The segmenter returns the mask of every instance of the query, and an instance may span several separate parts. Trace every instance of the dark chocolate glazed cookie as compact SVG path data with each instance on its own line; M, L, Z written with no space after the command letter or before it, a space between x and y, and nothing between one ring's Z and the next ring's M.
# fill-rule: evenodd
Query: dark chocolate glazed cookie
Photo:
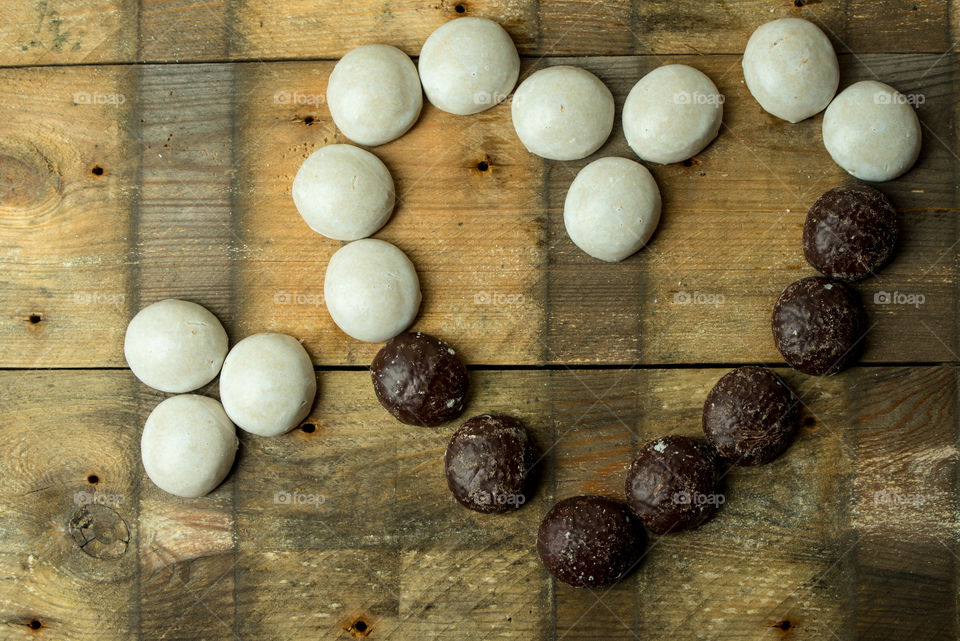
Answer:
M716 455L705 442L685 436L669 435L644 444L628 469L625 485L627 503L648 529L660 534L696 527L712 515L724 500L717 488L720 478L720 471Z
M806 218L803 233L803 252L809 264L826 276L845 281L860 280L882 268L893 257L898 235L897 214L892 204L882 192L863 184L852 184L837 187L826 192L812 205Z
M753 366L744 366L733 370L722 377L709 392L703 406L702 425L707 439L720 455L737 465L756 465L766 463L777 457L789 444L795 432L799 401L786 384L770 369Z
M538 530L537 549L539 557L549 572L559 580L576 587L593 587L611 584L623 578L641 559L646 543L646 535L641 523L625 503L600 496L577 496L558 501L545 516Z
M867 321L861 302L855 293L841 283L822 277L809 277L794 282L782 292L773 309L772 328L776 347L790 366L804 373L814 375L828 375L838 373L856 362L863 345L863 336L867 329Z
M532 478L531 471L538 458L538 451L520 422L512 417L500 415L480 415L468 419L453 435L445 452L445 472L449 488L459 503L473 510L485 513L504 512L519 508L527 502Z
M377 354L371 366L372 381L378 399L385 409L401 422L412 425L435 426L454 419L462 413L466 399L469 381L466 367L447 343L430 335L419 332L410 332L401 334L387 342Z

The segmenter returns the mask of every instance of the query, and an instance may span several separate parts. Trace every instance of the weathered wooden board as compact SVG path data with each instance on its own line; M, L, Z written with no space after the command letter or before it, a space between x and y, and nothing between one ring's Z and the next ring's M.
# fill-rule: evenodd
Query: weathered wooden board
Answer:
M11 180L0 219L5 312L0 328L3 366L123 366L120 337L131 313L160 297L184 297L207 305L224 320L234 341L256 330L283 331L303 338L316 363L323 365L366 364L378 347L351 340L334 326L321 303L325 262L340 245L313 233L298 218L288 190L301 159L324 144L341 141L322 99L331 63L296 63L7 70L4 81L24 88L0 97L0 109L8 128L2 161ZM572 245L562 227L562 197L581 163L546 163L523 150L511 127L508 104L467 120L429 107L409 135L376 149L395 175L400 200L392 221L377 235L408 251L421 276L425 299L416 328L446 336L476 364L779 362L768 331L769 310L781 288L811 272L799 249L804 211L822 191L848 180L819 144L819 117L792 126L763 113L744 89L737 56L645 57L567 59L594 71L610 85L621 103L634 80L661 62L687 61L711 74L727 98L724 127L718 140L688 164L652 167L664 196L663 223L647 249L613 266L589 258ZM903 242L894 264L858 286L873 322L864 359L869 362L943 362L956 360L957 213L954 55L844 56L844 83L877 76L923 98L924 148L918 166L905 176L882 186L902 212ZM595 155L631 155L618 125L608 144ZM915 296L917 304L883 304L883 292ZM526 65L524 73L562 60L545 58Z
M696 0L464 0L326 2L291 0L280 5L270 0L114 0L92 4L79 0L15 0L0 5L0 66L122 62L256 60L338 58L355 46L376 41L396 46L415 56L428 35L441 24L460 15L493 18L506 27L523 55L591 55L740 53L749 35L760 23L779 17L803 17L823 25L838 51L864 53L878 52L941 53L951 50L958 35L955 3L938 0L845 0L840 2L781 0L740 0L736 2L704 2Z
M664 433L698 434L701 400L724 369L474 371L469 413L504 410L522 418L544 452L537 491L521 511L504 517L469 513L453 501L442 478L442 453L453 426L422 430L398 424L377 405L366 372L320 371L318 404L302 428L272 440L242 434L238 461L229 479L209 497L189 500L165 496L141 472L137 446L142 419L162 397L122 371L3 372L0 376L0 437L6 445L0 456L0 577L0 618L6 639L34 638L31 622L52 639L324 638L591 639L718 639L831 638L942 639L956 635L957 531L956 366L859 368L826 380L782 372L804 401L802 428L788 452L770 465L732 470L726 479L725 503L719 515L697 530L653 539L640 569L612 590L582 591L552 582L535 557L536 524L555 499L585 492L619 496L627 463L638 445ZM128 543L117 543L115 530L102 530L99 543L77 546L67 524L84 502L108 504L91 516L102 527L122 518Z
M0 443L0 639L108 639L413 638L496 639L949 639L958 637L957 413L958 373L958 61L960 3L930 0L697 2L693 0L492 0L367 3L247 0L32 0L0 4L0 68L0 116ZM724 127L718 140L689 163L651 167L664 196L664 216L651 245L620 265L600 264L575 249L562 229L562 200L576 171L596 156L631 156L618 123L609 142L590 160L555 164L527 154L513 132L508 103L466 119L427 106L413 131L377 149L395 177L400 198L393 220L378 234L406 250L420 271L425 300L415 328L443 335L475 366L469 412L504 411L522 417L544 450L537 492L518 514L490 518L460 509L444 487L439 462L453 426L428 431L398 425L377 405L364 370L378 346L353 342L333 326L322 305L323 266L339 245L310 232L293 209L288 187L302 159L325 143L344 142L324 105L325 82L336 58L358 44L386 41L414 56L432 29L460 15L491 17L505 25L524 57L522 75L552 64L583 65L608 83L620 107L634 81L661 63L684 62L706 71L726 97ZM811 272L799 249L804 212L820 192L849 180L821 148L820 117L792 126L764 114L744 87L739 55L751 30L772 17L803 16L823 26L840 54L843 84L879 78L915 98L925 132L920 161L905 177L882 185L901 213L902 244L894 264L858 286L872 320L863 366L827 380L783 372L805 401L798 442L773 464L729 474L722 513L698 530L653 540L641 568L609 591L579 591L551 581L533 551L535 527L555 499L586 492L619 496L627 463L639 444L665 433L698 434L702 397L730 363L781 362L769 339L768 310L784 285ZM210 497L187 501L164 494L141 473L138 444L141 425L161 398L121 369L125 323L143 305L171 295L201 302L222 318L233 342L254 331L282 331L301 337L318 367L320 394L305 427L273 440L244 435L234 472Z
M139 151L134 124L135 76L127 70L115 67L0 69L0 172L3 178L0 200L0 350L3 366L34 367L108 365L121 362L124 325L131 315L130 294L135 285L135 259L131 239L136 237Z

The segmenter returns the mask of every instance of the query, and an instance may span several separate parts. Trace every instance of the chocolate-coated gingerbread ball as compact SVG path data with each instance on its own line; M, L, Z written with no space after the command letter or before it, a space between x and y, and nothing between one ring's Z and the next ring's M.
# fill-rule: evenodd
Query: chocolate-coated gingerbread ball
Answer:
M545 567L556 579L576 587L597 587L611 584L621 579L639 563L645 548L646 535L641 523L625 503L600 496L587 495L568 498L557 502L546 515L539 528L537 543L538 554Z
M826 276L843 281L860 280L882 268L893 256L898 236L897 215L893 206L884 194L865 184L850 184L831 189L817 199L808 212L803 231L803 252L809 264Z
M529 498L532 470L538 459L538 451L520 422L510 416L486 414L470 418L453 434L445 454L445 472L449 488L458 502L470 509L484 513L498 513L520 508Z
M804 373L814 375L832 375L845 369L856 361L862 348L864 335L867 329L866 317L861 302L855 293L841 283L822 277L809 277L794 282L782 292L773 309L772 328L776 347L790 366Z
M775 459L790 443L795 433L799 400L779 376L767 368L744 365L725 374L708 393L703 407L702 426L708 441L721 456L737 465L759 465Z
M436 426L454 419L463 412L468 388L468 376L466 368L453 349L444 341L420 332L407 332L399 335L387 342L377 354L371 366L372 381L378 399L385 409L403 423L422 426Z
M679 435L668 435L649 442L642 447L628 469L625 485L627 503L648 529L658 534L664 534L698 526L716 511L723 499L717 488L720 480L720 471L716 455L707 444L701 440Z

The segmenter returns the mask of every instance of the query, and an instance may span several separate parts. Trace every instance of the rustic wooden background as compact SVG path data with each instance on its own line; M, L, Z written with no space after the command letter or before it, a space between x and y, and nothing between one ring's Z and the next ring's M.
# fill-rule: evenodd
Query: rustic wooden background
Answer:
M5 639L598 639L956 639L958 634L957 281L959 2L872 0L818 1L584 0L356 1L287 0L14 0L0 5L0 638ZM378 407L364 368L378 347L350 340L333 326L321 303L324 263L339 244L308 231L287 194L299 162L320 145L341 141L322 98L335 59L358 44L383 41L414 55L433 28L460 15L491 17L507 27L523 56L522 76L553 63L584 65L610 85L620 105L636 79L659 64L684 61L708 73L727 98L721 136L688 163L652 168L665 199L661 226L648 248L619 265L602 264L578 252L562 231L562 199L580 163L548 162L528 154L514 135L507 104L471 118L447 115L428 105L411 133L375 150L396 177L400 201L392 221L377 235L402 247L418 266L425 298L416 328L448 338L473 366L470 413L500 410L521 416L547 451L540 487L528 506L510 516L476 515L455 505L442 480L441 455L453 426L432 430L400 426ZM535 559L535 526L554 500L586 491L619 496L627 463L638 444L665 433L698 434L700 406L708 389L731 365L760 362L782 367L768 330L768 310L784 285L811 272L799 248L804 212L822 191L849 180L822 149L819 116L794 126L763 113L744 87L739 57L751 30L767 20L792 15L814 20L829 34L841 59L842 86L875 77L918 99L924 139L920 160L908 175L881 186L901 211L902 241L897 259L876 278L858 284L872 322L862 365L822 380L780 369L804 400L803 428L789 452L770 465L731 473L720 515L696 531L655 539L640 569L611 590L585 591L554 583ZM272 440L244 435L234 472L210 497L185 501L161 493L140 470L138 443L143 419L163 396L139 383L124 367L122 339L127 321L142 306L168 296L198 301L221 317L233 341L259 330L281 331L302 338L318 369L319 401L302 428ZM631 155L618 125L599 155ZM283 491L314 497L311 503L276 503ZM902 295L891 305L876 302L883 291Z

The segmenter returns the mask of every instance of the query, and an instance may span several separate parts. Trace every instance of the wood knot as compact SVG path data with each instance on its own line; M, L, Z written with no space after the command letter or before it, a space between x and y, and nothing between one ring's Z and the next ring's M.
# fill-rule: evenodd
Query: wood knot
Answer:
M118 512L108 505L98 503L102 498L99 493L82 490L73 497L78 504L68 520L67 528L78 547L89 556L104 560L111 560L119 558L126 552L129 542L129 528ZM109 499L116 498L111 495L102 495Z
M50 209L52 201L58 201L61 196L62 184L59 171L50 160L34 147L25 143L7 140L0 143L0 175L3 179L0 183L0 210L14 211L34 214ZM34 216L25 216L22 222L17 216L3 218L5 223L29 222Z

